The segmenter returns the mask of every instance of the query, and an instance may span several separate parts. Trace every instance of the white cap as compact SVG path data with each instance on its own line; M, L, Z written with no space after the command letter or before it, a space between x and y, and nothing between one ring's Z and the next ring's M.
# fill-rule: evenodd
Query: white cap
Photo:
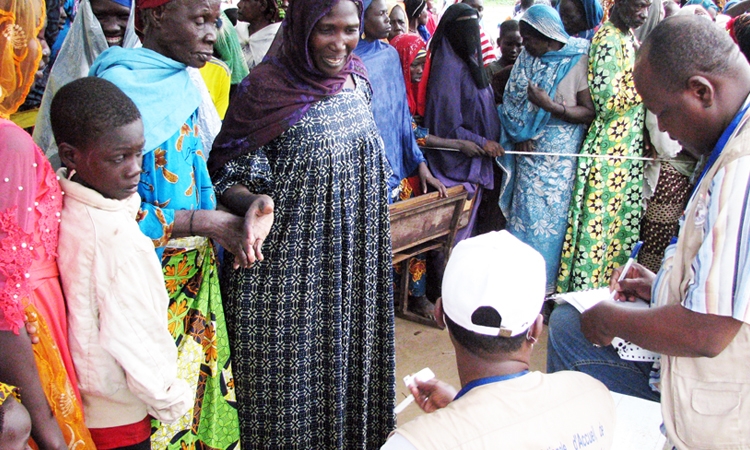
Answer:
M506 231L498 231L477 236L460 242L453 250L444 272L442 287L442 303L444 312L453 322L470 331L484 335L508 337L515 336L525 331L533 324L541 310L545 296L546 280L546 266L541 254Z

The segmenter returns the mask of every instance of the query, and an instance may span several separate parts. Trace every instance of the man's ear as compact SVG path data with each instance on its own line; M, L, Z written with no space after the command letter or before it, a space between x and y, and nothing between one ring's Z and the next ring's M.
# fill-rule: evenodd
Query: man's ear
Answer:
M158 6L151 9L152 13L153 24L158 24L159 28L160 27L165 15L167 7L167 3Z
M76 170L78 160L81 156L80 151L74 146L68 143L63 143L58 146L58 150L59 156L62 162L69 172Z
M527 336L530 337L533 342L536 342L542 333L543 329L543 318L542 314L539 314L534 322L531 326L528 332Z
M445 329L446 327L443 314L444 314L442 306L442 297L439 297L436 302L434 312L435 317L435 321L440 329Z
M687 82L688 90L692 98L696 99L705 109L713 106L715 99L715 91L713 85L710 80L702 76L696 75L689 78Z

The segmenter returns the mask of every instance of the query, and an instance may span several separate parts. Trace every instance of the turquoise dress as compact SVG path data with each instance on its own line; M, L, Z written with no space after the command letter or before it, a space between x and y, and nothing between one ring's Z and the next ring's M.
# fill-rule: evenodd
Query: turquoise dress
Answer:
M557 91L559 85L587 52L589 47L588 41L577 38L568 38L567 43L559 51L550 51L539 57L532 56L524 48L514 65L503 98L503 102L498 108L503 128L501 143L505 149L513 150L516 143L531 140L538 155L528 156L507 155L497 159L505 174L499 203L507 220L506 230L541 253L546 262L547 292L554 292L559 266L560 255L565 236L568 212L576 169L576 158L561 156L543 156L544 153L574 154L579 152L586 130L586 125L569 123L555 117L528 101L527 91L529 80L546 91L557 103L575 104L575 99L565 99ZM532 10L544 15L536 20L543 24L548 22L562 30L560 19L554 16L554 9L537 7ZM527 20L536 18L524 16Z

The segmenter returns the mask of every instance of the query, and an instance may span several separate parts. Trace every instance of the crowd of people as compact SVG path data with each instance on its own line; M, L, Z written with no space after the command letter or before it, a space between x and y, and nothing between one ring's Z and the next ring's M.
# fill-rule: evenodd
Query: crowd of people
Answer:
M514 17L500 24L496 47L488 38L481 0L448 1L442 8L426 0L241 0L236 10L217 0L0 0L0 313L0 448L78 449L293 448L496 448L612 446L615 410L609 390L661 402L669 448L748 448L750 384L750 291L747 280L750 167L745 127L750 93L750 19L745 2L718 5L709 0L616 0L603 6L598 0L521 1ZM429 414L395 428L394 291L400 277L409 277L410 308L449 330L462 387L459 391L439 380L418 381L410 388L419 406ZM412 257L404 274L392 267L389 205L432 191L442 198L452 186L464 186L469 204L450 259L437 252ZM530 371L530 356L543 328L542 304L552 293L609 287L618 302L651 302L640 311L605 301L582 313L562 304L549 317L547 374ZM611 344L614 336L662 355L647 361L625 360ZM20 128L17 110L38 107L33 131ZM638 262L622 273L638 241L644 241ZM547 430L539 434L535 424L546 417Z

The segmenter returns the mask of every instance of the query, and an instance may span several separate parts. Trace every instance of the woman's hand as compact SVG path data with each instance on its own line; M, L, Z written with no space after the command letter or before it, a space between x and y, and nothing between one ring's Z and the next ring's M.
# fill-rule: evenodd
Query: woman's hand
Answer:
M418 165L418 171L421 183L422 193L428 193L427 186L429 185L435 188L438 192L440 198L444 198L447 194L447 190L444 184L439 180L433 176L426 163L423 162Z
M497 142L488 139L485 144L483 148L486 155L492 157L496 157L505 155L505 151L501 145Z
M527 96L529 101L535 105L549 112L554 112L551 110L553 107L553 101L550 97L547 92L532 82L530 80L527 90Z
M457 140L458 149L465 155L469 157L482 156L486 156L485 150L473 141L465 140Z
M515 149L516 151L529 153L535 151L534 147L534 143L531 139L526 141L520 142L515 144Z
M249 264L251 265L256 261L263 261L262 245L270 230L274 221L274 202L268 195L258 195L256 199L252 202L245 215L244 226L244 242L243 249L246 253ZM235 266L235 269L239 267Z
M624 267L622 266L614 269L610 281L610 291L615 292L614 299L620 301L628 301L632 302L641 299L647 301L651 301L651 289L656 276L654 273L639 263L635 263L631 266L624 280L617 282Z
M37 344L41 341L38 335L38 317L37 312L25 313L25 328L30 340L32 344Z
M447 406L456 397L457 390L450 385L436 378L426 381L414 380L415 384L408 387L415 399L415 401L423 411L430 413Z

